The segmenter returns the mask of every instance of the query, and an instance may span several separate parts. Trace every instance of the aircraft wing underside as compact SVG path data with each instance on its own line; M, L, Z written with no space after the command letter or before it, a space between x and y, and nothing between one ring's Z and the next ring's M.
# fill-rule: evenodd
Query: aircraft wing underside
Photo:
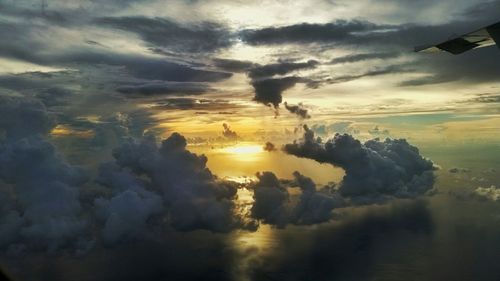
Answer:
M417 52L426 52L445 51L454 54L459 54L473 49L495 45L496 44L500 49L500 22L498 22L470 33L463 35L435 45L426 46L420 47L416 47L415 50Z

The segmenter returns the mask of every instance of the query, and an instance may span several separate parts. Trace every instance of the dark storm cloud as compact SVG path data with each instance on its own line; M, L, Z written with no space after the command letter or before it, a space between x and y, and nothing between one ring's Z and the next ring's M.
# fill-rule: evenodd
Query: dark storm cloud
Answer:
M254 194L253 193L254 202L251 209L251 216L263 222L263 223L275 225L283 227L287 224L289 217L286 207L289 195L285 187L283 187L276 176L271 172L257 173L258 181L253 188Z
M289 105L286 101L284 104L286 109L291 113L296 115L300 118L303 119L307 119L311 117L308 112L308 110L304 108L302 104L300 103L297 105Z
M212 52L231 45L230 39L231 35L229 31L224 27L216 23L206 22L194 25L183 25L164 18L151 18L136 16L138 17L109 17L96 19L96 23L101 26L107 26L118 29L135 33L149 43L159 47L164 47L171 50L179 52L201 53Z
M297 83L304 82L304 78L293 76L288 77L280 78L270 78L259 80L252 81L251 83L255 90L254 101L261 103L265 105L272 105L276 110L282 101L282 93L288 89L294 87Z
M169 83L150 83L138 85L130 86L124 86L117 88L117 91L128 96L144 97L151 96L165 95L166 96L171 95L175 96L190 95L200 95L212 89L208 85L203 83L177 82L171 82Z
M340 64L349 63L360 62L368 60L379 59L389 59L397 57L401 55L400 53L378 52L380 53L368 53L354 54L335 58L330 61L331 64Z
M249 70L248 75L251 79L257 79L267 77L271 77L275 75L285 75L291 72L299 70L308 69L312 69L316 67L320 62L313 60L308 60L310 61L297 63L293 62L279 62L279 63L255 66Z
M175 133L163 140L159 148L154 139L150 137L139 140L130 139L114 150L113 154L118 171L128 169L132 171L136 182L140 182L140 177L145 176L150 183L153 190L162 196L164 203L168 207L169 221L173 227L182 231L189 231L199 229L205 229L217 232L227 232L236 227L242 226L242 222L235 213L235 205L232 200L236 194L236 188L231 184L217 179L206 166L207 158L203 155L199 156L186 150L187 140L181 135ZM143 224L145 219L156 212L156 203L149 201L152 207L141 211L141 215L137 220L137 224ZM129 193L126 198L118 200L116 208L121 211L120 206L130 200L136 200L138 209L141 205L137 196ZM116 224L117 229L110 230L111 234L121 233L122 225Z
M152 80L172 81L181 82L214 82L223 80L231 77L231 73L198 69L187 65L171 62L163 58L154 57L136 54L129 54L121 53L116 50L105 49L87 45L66 50L63 52L55 52L51 42L41 40L37 34L46 33L46 28L42 26L33 26L23 23L0 23L0 34L5 34L4 43L0 44L0 56L29 62L46 66L61 67L75 67L79 69L90 66L98 68L104 65L112 67L123 68L124 73L136 78ZM102 77L112 81L117 79L104 72Z
M72 96L73 94L74 93L70 90L64 88L56 87L50 87L52 88L45 89L36 94L36 98L40 99L42 101L44 105L48 107L55 106L59 106L66 105L68 101L68 98Z
M296 171L293 174L295 182L302 192L298 202L292 211L292 221L296 224L300 224L309 225L321 223L328 221L332 218L332 209L344 206L344 201L339 195L329 194L317 191L316 186L312 179L303 175Z
M336 43L350 40L359 33L387 30L391 26L385 26L363 21L354 20L350 21L340 20L335 22L323 24L316 24L304 23L293 25L278 27L270 27L261 29L249 30L245 30L241 32L241 36L242 40L251 45L270 44L305 43L322 43L331 42Z
M251 271L251 280L373 280L376 275L377 268L383 271L385 267L384 261L391 263L395 261L387 258L387 252L414 251L418 249L431 247L429 240L434 232L434 223L428 207L424 202L418 201L397 204L382 208L375 208L368 210L361 215L347 220L337 225L327 225L310 232L305 232L301 235L285 232L280 233L276 240L280 243L278 247L259 259ZM414 264L415 260L411 259L407 264ZM405 276L407 277L408 271L406 267ZM390 272L394 273L391 266Z
M433 188L434 180L434 167L431 161L422 157L417 148L411 145L404 139L395 140L387 139L383 142L376 139L367 141L363 144L348 134L336 134L333 138L323 142L320 138L316 138L313 131L304 125L305 134L300 142L284 145L284 151L295 156L312 159L320 163L328 163L343 168L346 172L339 189L341 195L352 198L357 201L383 200L388 197L413 197L424 194Z
M332 212L334 208L340 207L344 206L344 201L339 195L317 191L315 183L309 178L302 175L298 172L293 172L294 180L288 185L300 187L301 193L298 199L292 200L285 185L271 172L257 173L258 182L251 186L254 192L254 203L251 209L251 216L267 224L274 225L281 228L290 223L298 225L308 225L317 224L329 221L332 217Z
M104 224L102 231L103 240L105 243L112 244L134 238L140 235L144 231L148 219L163 212L163 204L161 196L153 192L146 189L145 184L128 171L122 169L114 163L105 163L100 166L99 173L97 180L100 184L107 186L111 191L113 195L110 199L100 198L95 199L96 215Z
M0 215L2 222L0 227L1 247L7 247L7 251L17 255L25 249L40 249L51 252L63 247L70 247L82 252L92 243L86 239L87 222L82 216L82 207L78 198L79 194L78 186L82 185L87 179L85 172L80 168L66 163L52 144L46 141L43 137L56 125L41 102L31 100L9 99L2 98L0 108L0 115L4 117L0 123L0 130L3 134L4 138L0 140L0 178L6 183L11 184L15 187L10 201L15 202L14 207L3 211ZM6 118L9 115L12 119Z

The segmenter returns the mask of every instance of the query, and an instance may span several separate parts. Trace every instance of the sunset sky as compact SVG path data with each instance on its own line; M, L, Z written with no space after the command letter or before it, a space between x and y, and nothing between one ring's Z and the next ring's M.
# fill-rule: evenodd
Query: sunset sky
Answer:
M0 269L14 280L76 280L499 280L500 272L496 267L500 256L500 50L495 45L459 54L413 52L416 46L432 45L500 21L500 1L320 0L295 1L185 0L0 0Z

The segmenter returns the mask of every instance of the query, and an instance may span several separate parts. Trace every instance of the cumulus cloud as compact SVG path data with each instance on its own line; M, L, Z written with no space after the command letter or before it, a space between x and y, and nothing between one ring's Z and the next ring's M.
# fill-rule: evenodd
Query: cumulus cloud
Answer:
M129 139L113 151L115 162L119 167L130 169L136 178L145 177L153 190L161 194L168 213L169 221L173 227L182 231L187 231L199 229L205 229L218 232L227 232L235 227L242 226L242 221L235 213L235 205L232 200L236 194L236 188L233 184L217 179L206 166L207 158L203 155L199 156L186 150L186 139L175 132L158 146L152 137L144 138L139 140ZM157 209L152 207L142 211L143 216L137 221L142 223L148 216L153 214ZM138 200L129 194L127 200Z
M156 193L146 189L145 184L128 171L121 168L113 162L101 164L97 181L111 189L112 197L108 199L102 197L95 199L94 203L96 207L96 215L104 224L102 232L104 242L111 244L133 238L140 234L145 229L147 220L152 216L160 214L163 210L163 202L161 196Z
M297 171L293 173L296 183L302 192L298 202L292 212L292 221L296 224L303 224L308 225L320 223L328 221L332 218L332 209L344 206L343 199L337 194L329 194L322 192L317 192L316 185L311 178L304 176Z
M474 195L479 198L484 200L488 200L496 202L500 200L500 189L495 186L496 185L492 185L489 187L478 187L478 188L474 190Z
M263 172L257 174L258 181L250 187L254 190L254 202L251 209L251 216L265 223L274 225L278 227L284 227L288 224L305 225L309 225L316 224L328 221L332 218L332 209L344 206L344 200L337 194L326 192L321 192L316 189L316 184L309 178L297 172L293 172L294 180L286 184L278 179L274 173L270 172ZM301 193L298 199L292 198L287 190L287 186L300 188Z
M54 125L53 121L42 104L36 101L15 99L2 99L0 107L0 115L14 117L9 121L0 122L0 132L4 133L4 138L0 140L0 177L4 182L13 186L13 192L15 203L13 208L2 210L0 221L4 222L0 228L1 246L19 249L29 248L42 249L51 252L63 247L86 247L90 241L86 240L86 232L87 222L82 216L82 207L79 200L79 191L78 187L87 181L86 173L79 167L68 164L57 152L54 146L43 138Z
M264 146L264 150L270 152L276 151L277 149L275 145L274 144L270 142L266 142Z
M286 109L291 113L295 114L296 115L300 118L303 119L307 119L311 117L308 112L308 110L303 107L302 103L300 103L297 105L289 105L286 101L284 104Z
M345 169L345 175L338 190L342 196L349 197L356 201L385 199L391 197L413 197L424 194L433 188L434 180L434 167L431 161L421 156L418 149L403 139L396 140L388 139L381 141L377 139L367 141L364 144L347 134L337 134L331 139L324 142L318 137L308 127L304 126L305 133L302 140L284 146L284 151L295 156L312 159L320 163L328 163Z
M286 207L289 195L285 187L283 187L276 176L271 172L257 173L258 181L253 188L254 194L253 196L254 200L251 210L251 216L262 221L263 223L276 225L282 227L287 224L289 217L288 211Z
M238 137L237 133L231 129L229 125L225 123L223 123L223 131L222 133L225 138L232 140L236 140Z

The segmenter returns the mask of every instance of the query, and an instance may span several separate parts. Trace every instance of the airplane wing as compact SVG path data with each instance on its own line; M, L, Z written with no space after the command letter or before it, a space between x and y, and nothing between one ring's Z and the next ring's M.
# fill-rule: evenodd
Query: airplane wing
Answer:
M463 35L435 45L424 46L415 48L415 52L428 52L445 51L456 55L473 49L495 45L496 44L500 49L500 22L498 22L467 34Z

